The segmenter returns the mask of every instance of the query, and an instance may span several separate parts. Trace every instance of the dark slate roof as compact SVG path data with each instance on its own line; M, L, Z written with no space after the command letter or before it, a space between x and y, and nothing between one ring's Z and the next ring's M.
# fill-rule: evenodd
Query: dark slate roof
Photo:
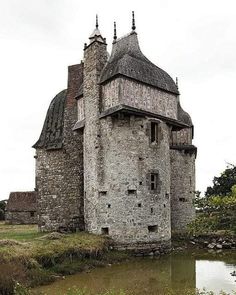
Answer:
M48 150L54 149L58 149L62 148L63 142L63 137L64 115L65 103L67 92L67 90L63 90L58 94L56 96L52 101L48 109L41 134L38 140L33 146L33 148L44 148Z
M178 120L190 126L191 128L193 125L191 118L189 114L183 110L179 102L178 103L178 107L177 112Z
M11 192L7 203L6 210L9 211L37 211L37 206L36 202L37 198L37 192L35 191L30 191L28 192Z
M109 80L118 75L122 75L144 83L161 89L175 94L179 94L178 89L175 83L171 77L164 71L155 65L146 58L141 51L139 45L137 35L134 31L128 35L116 41L113 45L111 56L108 61L103 70L100 79L100 83L103 83Z

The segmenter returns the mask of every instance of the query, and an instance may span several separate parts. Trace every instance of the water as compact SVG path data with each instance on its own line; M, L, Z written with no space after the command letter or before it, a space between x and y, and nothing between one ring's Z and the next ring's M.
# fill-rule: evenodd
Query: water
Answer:
M64 280L60 280L48 286L41 287L36 289L44 294L53 295L64 294L70 288L74 286L81 289L86 288L94 294L109 289L130 291L136 295L142 295L146 294L150 295L165 294L164 290L167 288L177 291L182 295L185 288L191 289L196 288L202 289L204 287L217 293L217 295L221 289L230 293L236 290L236 277L229 274L236 270L236 253L232 251L226 253L214 255L210 255L206 252L190 253L177 253L157 258L136 258L131 261L102 268L97 268L90 271L66 277Z

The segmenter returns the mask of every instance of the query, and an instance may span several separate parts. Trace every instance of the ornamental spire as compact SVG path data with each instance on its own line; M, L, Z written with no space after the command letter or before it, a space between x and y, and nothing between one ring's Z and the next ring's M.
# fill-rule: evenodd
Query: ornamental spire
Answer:
M178 77L176 77L176 85L177 89L179 89L178 82Z
M92 33L89 38L90 40L90 45L94 40L95 42L95 40L103 43L107 43L106 42L105 38L103 38L98 27L99 27L98 20L98 16L96 13L96 18L95 27L94 31Z
M135 18L134 11L132 11L132 31L135 31L136 28L135 23Z
M99 26L98 23L98 15L96 13L96 28L97 30Z
M116 22L114 22L114 32L113 43L115 43L117 39L117 35L116 26Z

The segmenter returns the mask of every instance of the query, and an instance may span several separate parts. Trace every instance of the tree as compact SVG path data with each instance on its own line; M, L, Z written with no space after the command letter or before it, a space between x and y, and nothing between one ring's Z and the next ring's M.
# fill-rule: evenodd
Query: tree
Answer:
M6 201L4 200L2 201L0 201L0 220L5 220L5 215L6 205Z
M214 177L213 182L213 186L211 187L207 187L205 194L206 197L213 196L219 196L223 197L228 195L231 194L231 189L235 184L236 186L236 166L231 164L229 164L227 168L223 171L219 177Z

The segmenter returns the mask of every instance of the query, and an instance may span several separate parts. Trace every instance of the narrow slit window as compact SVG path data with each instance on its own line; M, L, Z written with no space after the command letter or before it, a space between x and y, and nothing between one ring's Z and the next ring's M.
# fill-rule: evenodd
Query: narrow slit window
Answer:
M157 143L158 141L158 124L153 122L151 122L151 143Z
M154 191L155 190L157 190L158 178L158 174L156 173L151 173L150 176L150 189Z

